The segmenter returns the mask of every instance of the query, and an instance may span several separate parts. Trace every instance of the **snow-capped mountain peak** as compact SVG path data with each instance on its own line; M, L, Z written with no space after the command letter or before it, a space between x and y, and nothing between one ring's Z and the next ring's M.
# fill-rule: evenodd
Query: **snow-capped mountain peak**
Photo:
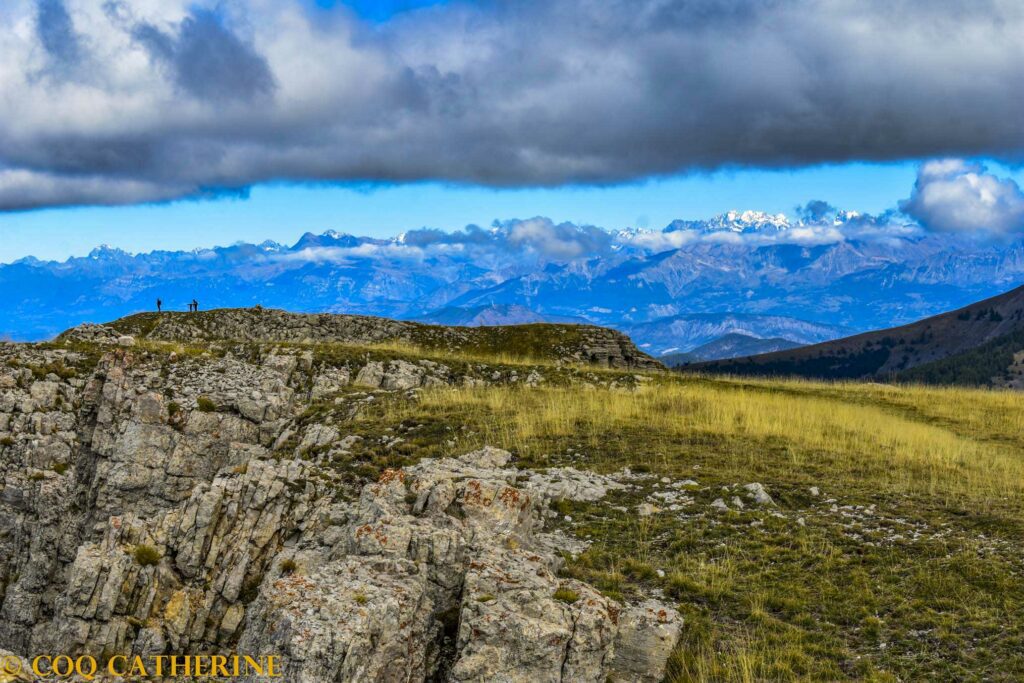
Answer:
M772 214L766 212L749 210L743 211L733 210L706 220L675 220L663 232L668 232L688 230L704 234L727 233L743 234L780 232L791 227L791 223L784 213Z

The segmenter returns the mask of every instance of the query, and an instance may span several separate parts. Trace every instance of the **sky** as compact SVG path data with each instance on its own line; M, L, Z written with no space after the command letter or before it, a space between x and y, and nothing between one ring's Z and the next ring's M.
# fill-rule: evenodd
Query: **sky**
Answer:
M0 261L9 261L28 255L55 260L84 255L101 243L133 252L161 249L181 250L269 239L292 244L305 232L321 233L330 229L362 236L389 237L420 227L454 230L473 224L488 227L493 221L540 216L615 230L629 227L662 228L675 219L706 218L734 209L792 213L812 197L875 214L893 208L914 182L916 163L880 165L854 164L787 171L760 171L720 172L605 187L578 187L546 189L499 189L426 183L381 186L257 185L246 199L187 200L160 204L119 207L73 207L0 214Z
M789 213L812 199L871 214L893 210L931 230L1002 235L1024 232L1024 45L1024 6L1014 0L793 0L784 4L757 0L353 0L9 0L0 9L0 263L28 255L57 260L106 244L132 251L183 249L266 239L290 243L304 232L332 230L382 237L421 227L449 230L533 215L609 228L662 227L674 219L702 219L737 208Z

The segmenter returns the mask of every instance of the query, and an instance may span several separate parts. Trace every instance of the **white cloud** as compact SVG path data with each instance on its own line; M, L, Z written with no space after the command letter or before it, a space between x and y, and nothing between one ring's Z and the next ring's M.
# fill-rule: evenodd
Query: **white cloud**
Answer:
M983 165L958 159L944 159L923 163L910 198L901 203L901 209L929 229L945 232L1007 234L1024 232L1024 193L1015 181L988 173Z

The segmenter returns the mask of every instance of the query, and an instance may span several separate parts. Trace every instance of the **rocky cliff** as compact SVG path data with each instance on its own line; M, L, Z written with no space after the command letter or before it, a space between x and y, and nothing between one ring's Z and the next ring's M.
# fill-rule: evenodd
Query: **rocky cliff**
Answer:
M281 655L288 681L660 681L681 626L675 610L652 599L624 605L559 572L563 554L579 542L546 528L552 500L598 500L625 482L572 468L521 470L510 453L490 448L439 459L404 458L401 444L411 425L390 425L373 443L347 432L350 425L381 399L416 400L416 391L427 386L576 381L630 385L636 376L557 365L525 366L403 354L372 346L362 349L327 342L407 341L422 347L430 335L461 349L480 349L468 332L346 316L295 316L275 311L229 311L189 316L137 317L106 326L83 326L46 345L0 344L0 648L26 656L51 651L98 656L237 652ZM567 358L609 365L651 365L626 339L583 328Z

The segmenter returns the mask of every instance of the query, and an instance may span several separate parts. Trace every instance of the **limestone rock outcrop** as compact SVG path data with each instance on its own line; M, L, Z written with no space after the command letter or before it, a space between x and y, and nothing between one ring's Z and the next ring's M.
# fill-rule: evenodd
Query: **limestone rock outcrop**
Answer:
M545 526L555 500L597 501L625 485L608 477L567 467L537 472L516 469L509 453L491 448L385 471L376 482L362 475L354 484L330 464L357 448L366 457L380 456L401 441L397 433L378 443L347 432L344 424L383 396L412 401L425 386L544 382L548 366L526 371L474 362L451 365L423 358L316 355L308 345L238 342L192 346L154 342L160 332L84 325L49 345L0 344L0 647L23 656L44 652L106 656L230 651L281 654L289 681L515 681L658 680L679 634L679 616L669 605L621 605L582 583L558 575L570 540ZM338 321L323 323L266 312L243 314L216 334L232 334L253 315L269 316L281 340L336 333ZM162 336L178 339L179 329Z
M290 560L291 573L268 576L248 614L240 647L252 651L274 650L283 653L289 679L301 683L328 680L422 680L443 674L450 681L660 681L670 652L678 638L681 622L674 608L653 601L625 608L586 584L556 575L563 559L534 540L543 533L543 499L515 485L517 470L507 467L511 454L489 447L454 459L435 460L400 470L387 470L377 483L365 486L359 501L336 532L304 534Z

